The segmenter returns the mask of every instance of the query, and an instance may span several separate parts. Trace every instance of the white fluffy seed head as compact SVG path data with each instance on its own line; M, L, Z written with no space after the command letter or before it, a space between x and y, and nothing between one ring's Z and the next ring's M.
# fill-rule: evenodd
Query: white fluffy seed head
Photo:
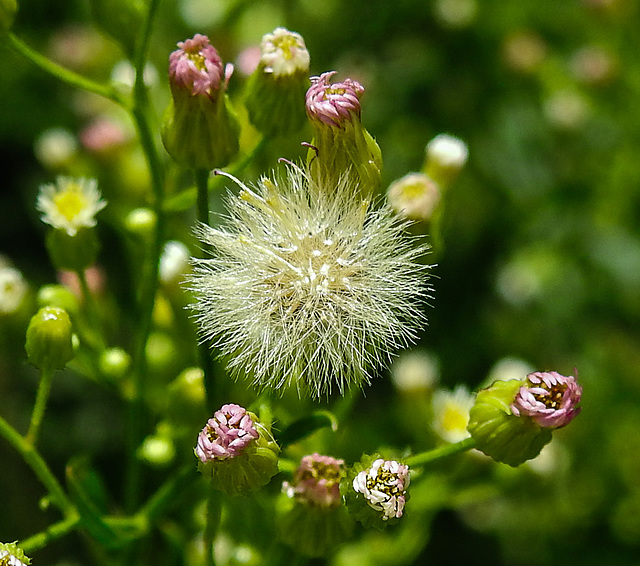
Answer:
M235 376L248 376L259 389L281 390L295 385L299 393L319 397L330 392L335 385L342 394L347 387L369 383L373 371L385 364L396 350L407 345L426 322L424 307L429 295L426 268L415 260L427 250L406 238L403 223L387 207L377 208L357 198L357 188L345 181L329 188L295 165L289 165L285 175L274 181L263 178L254 190L243 186L240 194L229 199L227 224L219 230L200 224L196 234L213 249L212 259L194 260L195 270L189 281L197 301L193 306L203 339L212 340L222 354L230 358L229 368Z

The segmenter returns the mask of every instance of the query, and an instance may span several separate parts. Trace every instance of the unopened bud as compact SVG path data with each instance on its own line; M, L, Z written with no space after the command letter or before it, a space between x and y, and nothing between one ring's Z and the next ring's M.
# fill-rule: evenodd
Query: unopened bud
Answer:
M29 361L41 370L49 370L62 369L74 356L74 352L72 340L72 325L67 313L62 309L54 307L43 307L32 318L27 329L25 347Z

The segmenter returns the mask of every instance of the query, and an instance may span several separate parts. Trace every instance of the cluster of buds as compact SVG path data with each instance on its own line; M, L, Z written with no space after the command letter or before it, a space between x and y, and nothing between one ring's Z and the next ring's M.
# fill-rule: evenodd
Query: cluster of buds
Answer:
M171 53L169 63L169 75L172 100L164 115L162 129L162 139L167 152L178 163L187 168L209 170L227 165L237 154L239 147L239 126L226 94L227 85L233 71L232 64L224 66L218 53L205 35L197 34L193 38L177 44L179 48Z
M579 404L583 390L574 376L564 376L556 372L533 372L523 380L496 381L489 387L480 391L470 414L468 430L475 442L477 448L495 460L515 467L537 456L541 450L551 439L553 430L567 425L580 411Z
M308 157L312 172L320 178L337 181L341 177L346 175L355 177L362 198L368 198L380 185L382 162L381 151L374 139L361 124L361 110L360 99L364 92L364 87L355 80L349 79L334 83L329 82L336 72L327 72L311 78L312 84L306 95L306 104L307 114L314 129L314 135Z
M213 485L219 490L232 495L253 491L267 484L278 471L278 457L279 449L267 428L260 423L256 415L235 404L225 404L207 422L198 437L197 444L194 451L199 461L198 468L205 476L211 478Z
M346 481L342 483L341 489L348 508L353 517L367 527L382 529L395 522L403 516L405 505L409 497L407 491L410 481L409 467L395 460L386 460L380 457L371 457L366 455L353 468L348 476Z
M251 123L266 136L289 135L300 130L306 121L304 100L309 84L308 76L310 57L301 35L281 27L263 36L261 44L261 56L258 66L251 76L247 85L245 103Z

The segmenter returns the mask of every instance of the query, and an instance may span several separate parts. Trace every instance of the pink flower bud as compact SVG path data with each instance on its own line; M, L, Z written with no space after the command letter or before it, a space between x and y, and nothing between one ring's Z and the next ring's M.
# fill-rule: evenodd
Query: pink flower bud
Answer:
M345 472L344 467L344 461L314 453L314 454L303 457L300 464L295 473L292 483L284 482L283 491L290 497L294 497L299 501L317 508L328 509L340 506L340 498L339 483Z
M527 383L520 387L514 401L510 407L513 414L517 416L523 415L530 416L540 427L558 428L567 425L580 411L579 404L583 390L574 376L563 376L556 372L535 372L527 375Z
M330 126L341 127L346 122L352 121L355 115L358 119L361 113L360 98L364 92L364 87L354 80L348 78L341 82L330 84L329 80L337 72L333 71L324 73L318 77L311 77L312 84L306 95L306 103L307 113L310 119L322 122Z

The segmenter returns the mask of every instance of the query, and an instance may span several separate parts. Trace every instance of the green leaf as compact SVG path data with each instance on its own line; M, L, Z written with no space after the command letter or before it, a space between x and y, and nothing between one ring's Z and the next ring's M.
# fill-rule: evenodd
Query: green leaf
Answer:
M338 422L334 415L327 411L319 411L308 416L300 418L292 423L280 433L276 436L276 440L281 447L294 443L306 437L320 429L329 427L335 432L338 427Z

